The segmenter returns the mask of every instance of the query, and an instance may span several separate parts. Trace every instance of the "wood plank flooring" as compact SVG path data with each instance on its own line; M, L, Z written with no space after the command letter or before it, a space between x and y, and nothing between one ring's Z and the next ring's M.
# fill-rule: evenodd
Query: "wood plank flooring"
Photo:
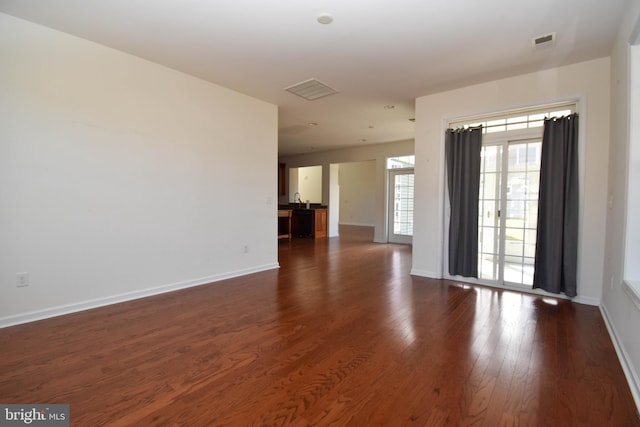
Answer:
M638 413L598 309L561 300L548 302L537 296L409 276L411 247L370 243L371 233L344 229L341 239L279 241L280 269L116 305L0 330L0 403L69 403L72 426L467 426L640 426Z

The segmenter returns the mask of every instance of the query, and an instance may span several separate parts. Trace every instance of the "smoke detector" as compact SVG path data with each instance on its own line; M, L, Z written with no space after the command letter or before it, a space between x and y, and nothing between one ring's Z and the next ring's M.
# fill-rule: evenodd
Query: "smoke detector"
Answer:
M556 34L557 33L553 32L548 34L543 35L532 38L532 46L534 49L538 49L542 48L555 46L556 42Z
M327 25L333 22L333 18L334 19L332 15L328 13L321 13L316 18L318 23L325 25Z

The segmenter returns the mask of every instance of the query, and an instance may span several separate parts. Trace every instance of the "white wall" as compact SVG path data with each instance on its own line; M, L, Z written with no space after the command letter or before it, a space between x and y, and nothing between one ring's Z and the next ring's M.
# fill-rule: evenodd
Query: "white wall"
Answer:
M625 217L627 202L627 180L629 145L628 130L631 123L637 123L638 117L630 117L629 103L630 83L629 62L629 42L633 39L637 39L640 32L640 2L629 2L629 8L621 25L611 57L611 120L608 194L609 206L606 228L605 265L602 279L603 285L602 309L638 407L640 408L640 336L638 329L640 322L640 306L633 303L630 293L626 292L623 280L625 253ZM629 190L637 192L637 181L629 181ZM627 258L627 262L638 263L637 259ZM637 222L637 218L628 219Z
M598 305L601 298L607 199L607 170L609 141L609 58L596 60L485 83L418 98L416 105L416 136L415 145L416 165L415 207L412 274L442 278L443 243L444 171L444 133L447 120L582 97L583 101L580 106L581 141L584 145L581 155L582 175L578 272L578 300Z
M322 166L310 166L308 167L304 167L298 168L298 191L300 194L300 200L305 203L308 199L312 203L322 203L322 177L323 175Z
M319 165L323 166L322 204L329 205L331 189L330 181L331 173L330 164L375 160L375 182L371 183L375 191L375 199L374 242L387 242L386 229L386 188L387 182L386 159L390 157L414 154L414 144L412 140L382 144L374 144L365 146L298 155L281 157L278 161L286 163L287 171L291 168L306 166Z
M158 65L94 43L5 15L0 13L0 224L0 326L202 283L277 266L276 211L277 107ZM29 272L30 286L19 289L15 286L17 272Z
M339 165L340 207L339 223L346 225L374 226L375 222L375 206L376 188L370 184L375 182L376 174L376 165L375 161L365 161L363 162L343 163Z

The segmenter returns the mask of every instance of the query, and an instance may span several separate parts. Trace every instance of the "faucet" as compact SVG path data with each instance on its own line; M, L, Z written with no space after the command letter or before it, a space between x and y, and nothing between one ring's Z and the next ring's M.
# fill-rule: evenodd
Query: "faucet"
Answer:
M295 192L294 195L294 204L297 200L298 205L299 209L301 205L301 196L299 192Z

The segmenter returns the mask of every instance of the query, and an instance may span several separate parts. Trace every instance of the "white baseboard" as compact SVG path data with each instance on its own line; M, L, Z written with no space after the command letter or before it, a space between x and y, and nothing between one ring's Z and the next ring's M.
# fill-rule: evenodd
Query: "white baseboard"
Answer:
M442 279L442 277L434 272L423 270L418 269L414 269L412 268L410 272L410 275L418 276L423 277L434 279Z
M623 280L623 288L631 300L639 310L640 308L640 281Z
M633 397L639 412L640 410L640 378L631 363L629 363L629 357L626 352L619 339L616 330L604 305L600 305L600 309L605 323L624 373Z
M353 226L366 227L370 227L374 228L376 226L373 224L362 223L352 222L340 222L339 225L342 226Z
M69 304L21 314L3 317L0 318L0 328L12 326L91 309L119 303L152 296L187 288L198 286L268 270L280 268L278 263L269 264L196 279L180 282L142 290L124 293L106 297Z
M601 300L597 298L579 296L579 295L572 299L573 302L585 305L595 306L599 307L601 304Z

